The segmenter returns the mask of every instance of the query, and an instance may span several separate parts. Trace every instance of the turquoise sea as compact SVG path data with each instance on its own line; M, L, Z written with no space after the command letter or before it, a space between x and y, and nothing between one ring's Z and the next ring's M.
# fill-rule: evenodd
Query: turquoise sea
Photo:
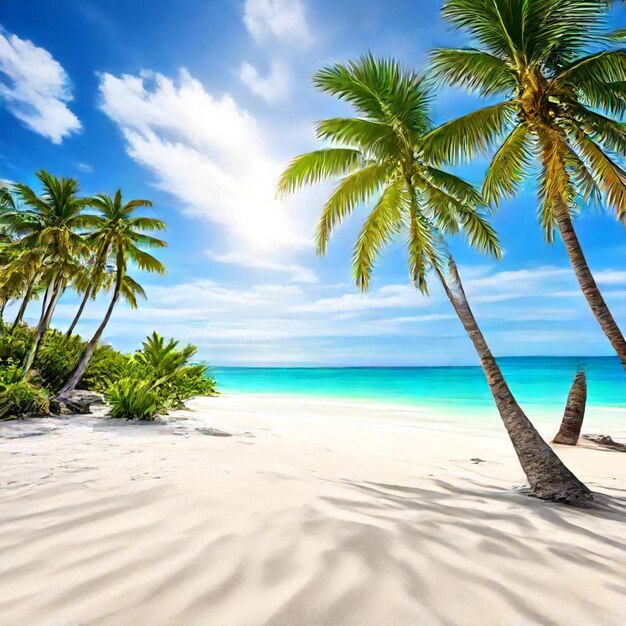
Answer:
M220 390L226 393L285 394L322 398L362 400L429 408L438 413L453 411L456 415L468 412L492 417L495 412L493 402L482 371L478 366L462 367L390 367L298 368L216 367L212 369ZM498 360L517 399L530 416L554 415L562 412L575 371L581 366L586 371L588 383L588 413L600 414L610 423L619 421L622 429L626 418L626 376L616 357L507 357Z

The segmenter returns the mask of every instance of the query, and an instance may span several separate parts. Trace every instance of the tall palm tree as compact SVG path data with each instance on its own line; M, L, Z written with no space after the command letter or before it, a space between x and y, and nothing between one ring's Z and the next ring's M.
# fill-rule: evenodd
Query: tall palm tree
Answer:
M478 48L436 50L432 57L433 72L438 79L452 85L460 85L485 97L503 99L443 125L429 134L424 143L424 157L438 162L454 163L497 148L487 172L482 193L489 203L497 206L503 198L514 196L523 180L536 177L533 166L539 166L538 190L541 223L549 243L558 229L582 291L596 319L626 369L626 342L591 273L573 225L572 218L581 204L603 202L615 210L618 219L626 220L626 172L619 163L626 152L626 124L618 120L626 113L626 49L610 45L624 37L624 33L606 34L604 22L609 3L599 0L446 0L443 6L443 16L456 27L468 33Z
M14 184L12 190L22 206L3 214L3 219L12 233L20 236L20 247L24 250L40 256L42 268L42 276L46 286L41 315L36 329L31 348L23 366L23 376L27 373L35 359L44 333L49 324L58 301L66 288L76 266L76 259L88 251L80 231L90 227L94 218L83 210L90 204L91 199L78 197L79 189L78 181L72 178L58 178L42 169L35 173L43 188L43 192L40 196L31 188L24 184Z
M127 276L127 266L129 261L133 262L139 269L160 274L165 274L165 268L161 262L140 247L165 247L166 242L146 234L145 231L165 230L165 224L159 219L135 215L137 208L153 206L150 201L137 199L124 203L119 188L113 198L105 194L99 195L92 199L92 205L100 214L95 216L92 225L95 234L91 240L96 249L105 251L104 258L112 257L115 261L115 282L113 287L111 300L103 319L85 348L75 370L58 394L59 399L66 398L69 393L74 390L82 378L97 345L110 319L116 304L121 296L126 296L132 306L131 294L139 292L138 285Z
M420 76L402 69L396 61L374 59L371 55L345 65L335 65L316 72L314 85L324 92L336 96L354 107L358 117L325 119L317 124L317 137L330 142L331 146L293 158L279 181L279 193L290 193L303 186L327 179L342 178L325 204L317 228L316 241L318 254L324 254L332 230L360 204L374 203L358 237L353 254L353 272L356 283L363 292L367 289L375 260L386 245L397 236L406 236L410 277L418 289L427 292L427 271L433 269L475 347L499 412L535 496L545 499L583 505L592 499L590 492L565 466L541 437L514 398L469 307L456 267L445 242L444 236L462 232L474 248L499 256L500 250L495 233L480 210L480 195L461 179L435 167L422 157L422 137L431 129L428 92Z

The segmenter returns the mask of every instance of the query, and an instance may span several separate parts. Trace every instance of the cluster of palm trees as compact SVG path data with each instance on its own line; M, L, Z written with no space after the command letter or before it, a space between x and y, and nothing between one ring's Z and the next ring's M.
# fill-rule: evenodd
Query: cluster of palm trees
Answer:
M315 87L352 105L356 117L327 119L317 123L317 136L328 146L293 158L280 179L279 193L290 193L303 186L329 179L340 180L322 210L316 237L318 254L324 254L331 231L362 203L373 205L354 246L353 275L360 289L367 290L375 260L386 245L400 235L406 238L410 278L425 293L429 270L437 277L477 351L495 402L535 496L575 504L586 504L593 498L587 487L570 472L538 433L511 392L470 308L457 267L446 244L446 236L463 233L471 246L499 258L501 252L498 239L486 216L506 198L513 197L525 179L538 179L539 219L549 242L558 230L584 295L594 315L626 370L626 343L592 276L573 226L572 216L591 202L614 210L621 220L626 214L626 172L619 163L626 153L626 125L620 120L626 111L626 50L619 46L626 32L605 33L605 19L610 3L600 0L445 0L442 13L453 26L467 33L476 47L434 50L426 76L404 69L394 60L379 60L369 55L355 62L330 66L314 74ZM430 116L431 91L440 83L461 86L485 98L502 100L433 129ZM440 168L488 154L491 159L481 190Z
M83 375L118 301L123 298L135 309L138 297L145 297L144 289L128 273L129 263L141 270L163 274L166 270L161 262L142 248L164 248L165 242L146 233L166 229L161 220L136 214L139 209L152 206L151 201L139 199L124 202L120 189L111 197L105 194L88 197L80 196L78 181L72 178L58 178L43 170L36 173L42 188L41 194L21 183L0 187L0 308L2 312L9 301L20 301L18 312L10 327L0 318L1 332L13 333L22 322L28 304L38 298L41 302L40 313L28 354L20 369L22 378L31 369L45 333L49 327L58 302L69 289L82 295L81 303L67 332L70 338L88 302L104 290L110 293L110 301L104 317L86 346L73 373L57 395L60 400L73 391Z

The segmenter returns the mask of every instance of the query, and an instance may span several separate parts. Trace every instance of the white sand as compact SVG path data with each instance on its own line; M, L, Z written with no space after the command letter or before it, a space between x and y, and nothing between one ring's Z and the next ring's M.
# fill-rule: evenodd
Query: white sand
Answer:
M419 417L416 410L289 398L236 396L194 400L191 410L165 426L118 423L93 417L0 423L0 625L9 626L100 624L133 625L405 625L546 625L623 626L626 622L626 454L585 448L558 448L563 459L598 495L599 507L591 512L543 503L515 491L525 480L501 426L458 432L440 421L417 427L401 424ZM231 438L208 436L195 429L209 426L235 433Z

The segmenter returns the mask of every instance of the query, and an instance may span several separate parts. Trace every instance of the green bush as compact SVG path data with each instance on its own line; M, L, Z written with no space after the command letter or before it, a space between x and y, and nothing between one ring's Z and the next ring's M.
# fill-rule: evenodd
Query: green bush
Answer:
M207 396L217 394L215 380L208 376L206 366L198 364L183 367L172 376L171 379L164 384L164 388L169 398L173 408L179 408L183 406L185 400L195 396Z
M127 377L131 376L131 357L118 351L107 345L97 347L84 375L79 384L79 388L102 393L115 381Z
M28 353L31 343L34 331L27 327L20 325L15 330L13 334L9 334L8 330L3 330L0 334L0 367L4 367L23 363Z
M33 366L41 378L43 386L54 392L59 390L72 374L79 359L85 347L85 343L80 337L75 335L69 338L57 330L48 330L43 339Z
M39 388L24 380L20 381L6 383L0 382L0 419L8 419L19 418L29 416L37 416L44 415L48 412L49 406L48 393L43 389Z
M132 419L153 419L158 412L163 413L169 410L184 407L184 401L195 395L212 395L216 393L215 381L206 375L206 366L198 364L189 365L188 361L196 352L195 346L188 345L178 349L178 342L172 339L167 342L156 331L143 342L143 347L130 358L123 368L127 375L122 379L111 383L106 392L106 396L111 406L111 416Z
M106 398L110 405L110 417L115 418L153 421L163 408L163 403L158 390L153 387L153 383L148 380L139 380L132 378L124 378L110 385L106 393Z

